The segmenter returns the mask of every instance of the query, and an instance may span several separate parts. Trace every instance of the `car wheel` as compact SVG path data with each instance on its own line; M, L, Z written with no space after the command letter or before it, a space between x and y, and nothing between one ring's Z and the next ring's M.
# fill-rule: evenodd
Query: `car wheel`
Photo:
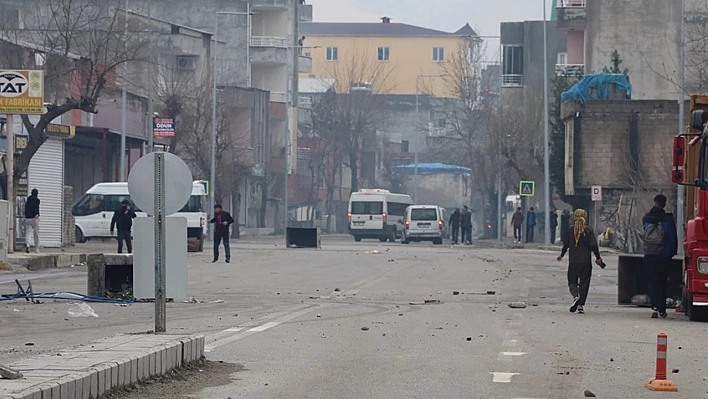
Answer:
M354 237L355 242L361 242L362 238L357 236Z
M397 237L397 233L396 230L393 230L391 235L388 240L389 240L389 242L393 243L395 242Z
M380 237L379 240L381 242L387 242L389 238L387 237Z
M76 227L75 228L75 241L78 243L85 243L87 240L84 236L80 228Z

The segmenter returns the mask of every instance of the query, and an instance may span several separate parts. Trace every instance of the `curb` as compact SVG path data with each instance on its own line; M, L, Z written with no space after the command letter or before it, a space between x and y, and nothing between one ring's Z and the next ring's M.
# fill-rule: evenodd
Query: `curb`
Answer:
M204 357L205 339L203 335L183 336L157 335L123 335L99 341L63 352L55 356L46 356L20 361L10 366L23 374L24 378L16 380L4 380L0 386L0 399L88 399L99 398L113 390L129 386L153 377L163 375L173 370L197 361Z
M86 263L90 254L73 254L69 253L67 254L51 254L29 255L25 256L21 255L10 255L8 258L8 262L15 267L24 267L31 271L35 271L45 269L68 267L80 263Z

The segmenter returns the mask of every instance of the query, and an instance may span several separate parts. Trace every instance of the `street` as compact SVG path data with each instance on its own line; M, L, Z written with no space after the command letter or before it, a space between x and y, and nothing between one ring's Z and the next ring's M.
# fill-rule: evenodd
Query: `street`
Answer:
M595 268L585 315L568 313L570 298L566 285L566 264L555 261L556 252L538 249L504 249L488 243L468 247L386 244L375 241L356 243L345 237L323 239L322 250L285 249L281 238L264 238L232 242L232 264L211 263L211 247L200 254L189 254L189 295L196 301L168 303L167 332L206 334L207 359L237 365L223 370L222 384L193 385L192 398L495 398L582 398L587 389L601 398L658 398L668 395L648 391L643 384L654 372L657 333L668 333L668 377L680 387L676 398L704 398L708 391L708 365L705 361L707 324L689 322L681 313L669 313L668 319L651 319L649 309L616 306L617 255L606 255L607 269ZM41 304L18 301L0 303L0 357L6 363L120 333L152 331L154 304L142 303L123 307L107 304L91 304L99 318L72 318L68 314L69 303L49 301ZM48 271L0 274L1 293L14 293L14 278L31 279L36 292L72 291L86 292L86 267L81 266ZM527 308L511 309L509 303L524 302ZM131 394L132 399L143 397L138 389Z

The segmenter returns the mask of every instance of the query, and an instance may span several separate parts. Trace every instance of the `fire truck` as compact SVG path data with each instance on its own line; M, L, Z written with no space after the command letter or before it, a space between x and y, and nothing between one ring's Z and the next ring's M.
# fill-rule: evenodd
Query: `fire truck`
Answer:
M684 227L685 231L684 247L685 253L683 272L683 292L682 305L684 313L693 321L708 321L708 95L693 95L690 101L690 124L684 133L674 137L672 181L677 184L686 186ZM681 220L678 228L682 227Z

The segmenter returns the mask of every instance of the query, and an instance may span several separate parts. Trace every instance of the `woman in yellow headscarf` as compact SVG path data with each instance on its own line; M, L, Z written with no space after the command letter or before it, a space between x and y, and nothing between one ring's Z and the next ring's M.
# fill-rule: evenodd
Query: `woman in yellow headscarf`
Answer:
M589 289L592 272L592 259L591 254L595 254L597 264L604 268L605 265L601 258L596 238L593 229L587 225L587 212L582 209L577 209L574 213L574 222L573 229L568 231L568 234L564 238L564 244L562 252L556 260L561 261L567 252L569 252L569 266L567 275L570 292L573 297L573 301L570 308L570 312L584 313L584 307Z

